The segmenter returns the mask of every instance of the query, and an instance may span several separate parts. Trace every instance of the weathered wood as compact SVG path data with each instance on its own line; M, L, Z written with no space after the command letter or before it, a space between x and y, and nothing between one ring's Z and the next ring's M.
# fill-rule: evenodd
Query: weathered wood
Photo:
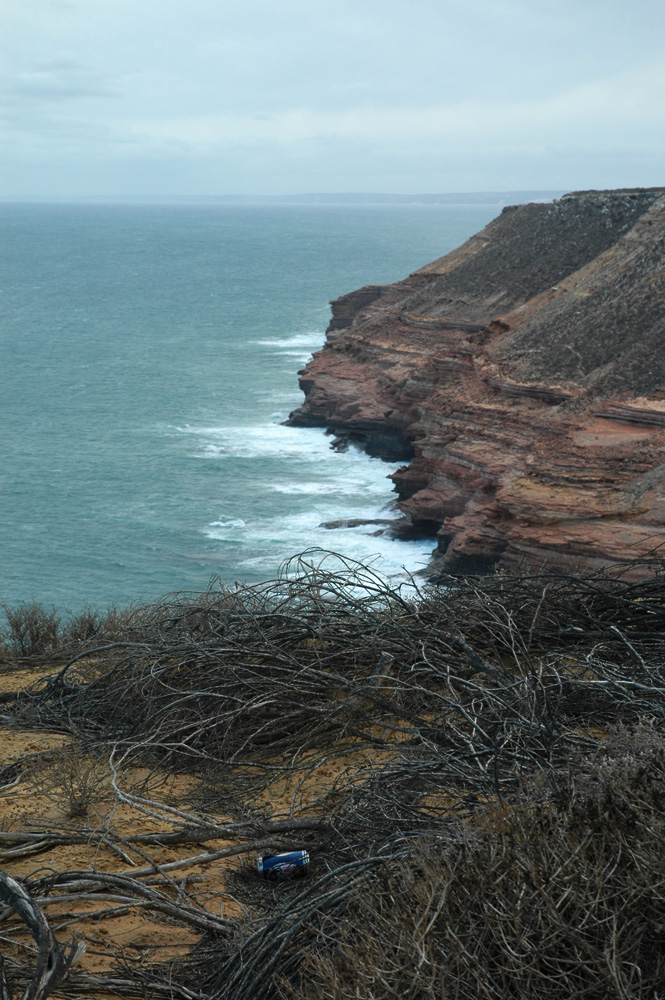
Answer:
M4 872L0 872L0 899L12 908L26 925L38 947L37 965L32 979L23 993L22 1000L45 1000L56 987L66 978L70 968L82 954L85 948L83 942L73 941L71 946L65 953L59 946L42 911L22 886ZM0 1000L11 1000L9 989L3 969L0 974Z

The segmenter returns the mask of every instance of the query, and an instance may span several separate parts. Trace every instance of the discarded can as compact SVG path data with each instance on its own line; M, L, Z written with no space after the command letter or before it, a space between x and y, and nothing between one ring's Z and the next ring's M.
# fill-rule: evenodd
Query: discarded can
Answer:
M262 855L257 860L257 869L260 876L264 878L273 880L285 878L295 878L304 877L309 874L309 854L304 849L290 852L273 855Z

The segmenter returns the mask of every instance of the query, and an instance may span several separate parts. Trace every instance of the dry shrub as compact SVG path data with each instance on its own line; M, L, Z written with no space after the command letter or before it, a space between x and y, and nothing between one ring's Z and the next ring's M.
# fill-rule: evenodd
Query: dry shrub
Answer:
M63 647L69 651L77 652L83 647L111 642L126 634L131 629L138 611L138 607L132 606L125 609L119 609L112 605L103 612L87 605L77 612L68 614L61 624L61 642Z
M138 610L134 605L122 611L113 606L102 612L87 605L77 612L66 612L63 616L53 607L49 608L36 602L23 602L16 606L0 605L4 612L5 622L0 628L0 655L7 660L37 660L48 661L103 644L112 642L131 628Z
M104 615L90 606L86 606L78 612L70 615L68 620L62 626L62 639L64 643L81 644L100 635L103 631Z
M111 792L110 774L107 761L95 756L91 756L75 745L69 744L37 755L27 766L26 773L35 791L60 809L68 819L80 819L86 817L95 804L108 797Z
M0 636L8 654L18 658L29 658L53 654L60 646L60 617L55 608L46 608L38 602L24 602L13 608L3 603L2 608L5 614L6 624L0 631Z
M633 732L619 730L592 760L578 761L557 788L538 780L513 802L480 810L474 818L436 838L421 840L410 858L380 867L363 887L352 893L335 929L318 917L316 928L302 934L308 938L305 961L297 978L278 978L280 996L294 1000L468 1000L510 998L514 1000L559 1000L563 997L612 998L656 998L665 985L665 737L647 724Z

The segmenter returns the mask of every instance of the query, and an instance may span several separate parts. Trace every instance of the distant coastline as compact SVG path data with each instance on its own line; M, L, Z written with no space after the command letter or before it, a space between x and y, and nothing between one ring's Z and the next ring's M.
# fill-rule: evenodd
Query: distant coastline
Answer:
M547 202L563 195L565 190L511 191L441 193L388 193L360 192L302 193L271 195L252 194L151 196L142 194L117 196L101 195L80 197L56 196L6 197L0 198L0 203L11 204L108 204L203 205L383 205L484 205L521 204L529 202Z

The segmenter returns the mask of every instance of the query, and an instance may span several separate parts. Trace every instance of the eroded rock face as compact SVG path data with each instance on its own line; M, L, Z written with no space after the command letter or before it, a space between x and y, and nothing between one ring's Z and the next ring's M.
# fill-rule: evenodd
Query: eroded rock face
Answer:
M665 562L665 189L574 193L552 204L529 204L509 209L455 251L392 285L367 287L335 301L327 342L300 375L306 403L290 417L293 423L328 426L336 435L361 442L371 454L410 462L393 476L400 506L415 528L437 534L437 566L447 572L483 572L498 564L586 571L603 568L640 577Z

